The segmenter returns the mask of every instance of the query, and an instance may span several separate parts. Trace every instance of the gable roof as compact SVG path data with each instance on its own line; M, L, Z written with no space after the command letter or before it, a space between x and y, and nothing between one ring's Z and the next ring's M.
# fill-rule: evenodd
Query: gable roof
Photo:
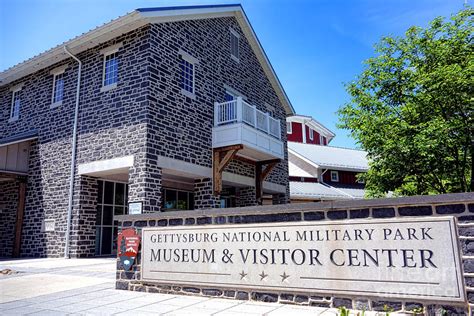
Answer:
M364 188L360 187L346 187L348 188L331 186L327 184L323 183L297 182L291 181L293 182L289 182L290 192L290 197L293 199L308 199L312 200L316 199L327 200L359 199L363 199L365 196L365 192Z
M264 71L276 92L288 115L293 115L295 111L284 90L243 9L240 4L227 4L223 5L207 5L172 7L140 8L89 31L14 66L0 73L0 87L37 71L69 58L62 47L67 46L68 50L74 55L128 32L150 23L157 23L233 16L235 17L258 59Z
M368 169L367 153L364 151L345 148L328 146L323 146L311 144L307 144L292 142L288 142L288 152L318 168L338 170L342 170L360 172L366 172Z
M315 119L311 116L302 115L298 114L296 114L292 116L287 118L287 123L288 121L295 122L300 122L305 124L311 127L315 130L323 133L327 138L328 143L336 136L334 132L333 132L321 123Z

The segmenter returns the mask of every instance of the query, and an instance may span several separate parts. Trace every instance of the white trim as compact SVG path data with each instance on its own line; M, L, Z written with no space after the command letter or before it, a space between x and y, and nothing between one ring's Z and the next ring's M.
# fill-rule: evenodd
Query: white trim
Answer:
M230 39L229 37L230 43L230 47L231 59L232 59L237 62L240 62L240 36L236 31L231 28L229 29L230 33ZM237 43L237 55L234 55L233 52L233 45L232 47L233 35L236 39Z
M15 114L15 96L21 91L23 84L19 87L17 86L13 91L12 89L11 104L10 113L8 122L13 122L18 120L19 118L21 107L21 97L19 100L19 104L18 113Z
M290 121L286 121L286 124L287 134L292 134L292 122Z
M68 68L69 64L66 64L55 68L50 71L50 75L54 75L54 76L64 73L67 68Z
M55 103L51 103L50 108L51 109L57 108L57 107L61 106L63 102L61 101L63 100L56 102Z
M314 139L314 130L312 128L308 127L309 129L309 137L312 142Z
M240 92L232 87L226 84L224 84L224 86L225 92L229 92L228 93L237 97L242 97L242 99L247 100L248 100L248 98Z
M335 137L335 133L334 133L319 122L312 117L311 116L297 115L292 115L294 116L287 117L287 121L300 122L304 124L308 124L308 126L312 127L314 130L323 135L326 135L329 143L330 140Z
M50 108L54 108L59 106L62 105L62 101L64 98L64 75L63 78L63 85L62 90L63 88L62 95L62 99L56 102L54 101L55 97L56 80L57 76L63 74L64 72L64 70L62 70L62 72L60 71L53 74L53 85L52 90L51 103Z
M100 92L104 92L115 89L116 87L117 89L117 83L112 83L114 84L110 84L106 86L102 86L100 90Z
M232 28L229 28L229 31L235 36L240 39L240 34Z
M320 145L323 145L323 137L324 137L321 133L320 135Z
M182 58L190 63L195 64L199 64L199 60L191 55L185 51L181 49L179 49L178 53Z
M26 138L13 141L6 143L0 144L0 147L3 147L8 146L13 144L17 144L30 141L38 138L38 136L31 136Z
M181 93L187 97L188 97L194 100L196 99L196 97L195 93L192 93L188 91L183 88L181 88ZM195 90L195 88L193 85L193 90ZM193 84L194 86L194 82L193 80Z
M9 89L10 92L16 92L22 90L22 89L24 85L23 81L22 83L20 83L14 86Z
M116 44L115 44L111 46L105 48L99 51L101 52L98 52L102 55L106 55L105 56L118 52L119 50L123 45L123 43L121 42Z
M339 172L334 170L331 170L330 173L330 181L333 182L339 182ZM333 175L335 175L335 178L333 178Z
M107 171L118 169L122 169L132 167L134 163L134 156L132 155L104 160L95 161L87 163L83 163L78 165L78 175L88 174Z
M195 100L196 98L196 86L195 82L196 76L196 67L198 63L199 65L199 60L188 53L181 49L179 49L178 53L181 57L184 60L189 63L193 65L192 70L192 92L189 91L183 88L181 88L181 93L187 97L188 97ZM181 76L183 75L181 72ZM183 80L183 78L180 79Z
M106 75L105 71L106 65L106 61L107 57L117 52L115 51L111 52L109 52L103 55L103 59L102 76L102 86L100 90L100 92L103 92L108 91L117 87L118 77L118 75L119 69L117 65L117 69L117 82L106 85L105 84L105 75ZM115 59L117 59L117 63L118 65L118 58L119 57L115 56Z

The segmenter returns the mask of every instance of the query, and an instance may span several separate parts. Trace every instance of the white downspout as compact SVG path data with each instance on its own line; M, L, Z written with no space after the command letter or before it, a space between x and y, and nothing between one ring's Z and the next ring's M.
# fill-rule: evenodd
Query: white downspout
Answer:
M82 63L78 58L68 51L67 47L64 45L64 51L71 57L78 62L78 72L76 89L75 112L74 117L73 130L71 160L70 176L69 193L69 197L67 213L67 221L66 234L65 247L64 258L70 258L69 250L72 213L73 194L74 188L75 169L76 159L76 146L78 118L79 107L80 87Z

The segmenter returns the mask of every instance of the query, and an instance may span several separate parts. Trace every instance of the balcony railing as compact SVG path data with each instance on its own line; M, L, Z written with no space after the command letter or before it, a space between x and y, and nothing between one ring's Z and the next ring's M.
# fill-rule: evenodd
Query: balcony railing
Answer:
M214 125L215 127L233 123L245 123L259 130L280 140L281 138L281 129L280 120L273 118L269 114L256 109L256 107L244 101L241 97L237 97L237 99L221 103L215 103L214 112Z

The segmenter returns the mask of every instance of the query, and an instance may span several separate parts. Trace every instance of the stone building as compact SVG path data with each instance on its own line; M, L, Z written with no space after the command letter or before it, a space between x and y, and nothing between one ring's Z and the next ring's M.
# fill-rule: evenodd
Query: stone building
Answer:
M289 196L285 118L295 112L240 5L203 6L138 9L81 35L0 73L0 256L69 256L82 257L114 254L117 225L113 216L128 213L255 205L261 202L262 195L272 196L273 203L287 203Z

